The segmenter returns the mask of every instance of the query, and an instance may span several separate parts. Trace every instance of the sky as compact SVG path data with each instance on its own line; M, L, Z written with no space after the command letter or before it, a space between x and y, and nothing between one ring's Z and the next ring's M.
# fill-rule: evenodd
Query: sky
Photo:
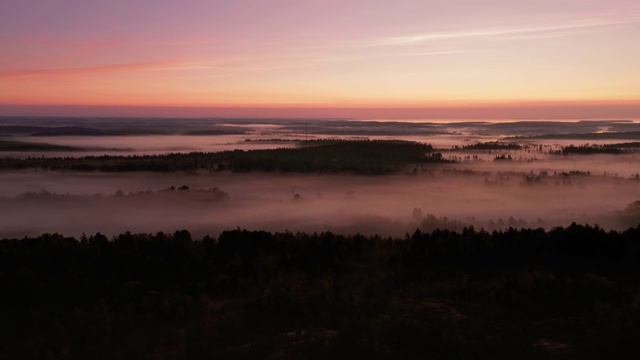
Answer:
M0 2L0 115L154 115L241 116L408 117L468 118L513 117L535 118L608 117L640 118L640 1L634 0L304 0L98 0L9 0Z

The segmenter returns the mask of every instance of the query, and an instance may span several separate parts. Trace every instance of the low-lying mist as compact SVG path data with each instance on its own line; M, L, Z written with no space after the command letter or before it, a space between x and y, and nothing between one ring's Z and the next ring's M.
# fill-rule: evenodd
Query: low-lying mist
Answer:
M357 139L399 139L431 144L443 157L456 163L431 163L413 166L395 175L376 176L323 174L233 173L226 170L183 173L45 171L38 169L0 170L0 237L24 237L56 232L74 236L99 232L112 236L126 231L155 233L187 229L199 236L237 227L272 231L337 232L401 236L418 228L428 231L438 228L459 229L466 225L490 230L511 227L544 227L565 226L573 222L596 224L611 229L622 229L640 223L640 192L638 146L628 146L617 154L565 154L562 148L570 145L630 143L640 135L640 123L629 121L604 121L556 122L551 121L427 123L303 119L295 120L218 119L146 120L116 119L24 119L2 118L0 124L5 148L0 156L8 158L102 155L133 155L199 151L245 150L299 146L295 140L328 138Z
M238 174L226 173L197 175L144 173L65 173L37 171L4 173L0 175L3 186L0 192L0 237L22 237L57 232L75 236L100 232L111 236L125 231L154 233L188 229L196 235L217 235L220 231L237 227L272 231L337 232L401 236L418 228L429 231L439 227L455 229L471 225L491 230L510 227L546 227L563 226L575 222L598 224L606 228L621 229L640 223L640 216L632 212L620 213L640 197L640 183L637 179L572 172L560 173L472 170L440 165L422 171L415 175L369 176L341 175L279 175L259 173Z

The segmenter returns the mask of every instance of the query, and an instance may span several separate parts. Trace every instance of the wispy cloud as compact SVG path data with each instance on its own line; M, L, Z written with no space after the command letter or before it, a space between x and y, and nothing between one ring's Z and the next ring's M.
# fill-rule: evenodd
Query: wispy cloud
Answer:
M37 69L21 69L0 71L0 77L6 78L11 77L38 77L59 76L82 75L94 75L118 73L133 72L161 70L171 69L178 64L175 62L142 62L138 63L115 64L96 66L61 68Z
M640 22L640 18L636 17L620 18L621 19L603 17L601 18L596 17L567 23L539 26L481 28L458 31L446 31L421 33L402 36L387 37L375 40L366 45L370 46L395 46L410 45L435 41L471 39L476 38L501 39L510 40L569 36L588 31L592 31L597 28L601 28Z
M446 55L461 54L465 54L478 52L479 51L465 50L434 50L432 51L423 51L403 53L389 54L388 57L410 57L431 56Z

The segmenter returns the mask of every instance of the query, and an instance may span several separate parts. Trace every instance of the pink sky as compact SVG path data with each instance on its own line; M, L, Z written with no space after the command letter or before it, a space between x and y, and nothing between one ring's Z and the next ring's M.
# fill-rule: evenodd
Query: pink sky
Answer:
M640 3L636 0L537 0L533 1L419 0L256 0L252 1L156 0L25 0L0 2L0 115L25 114L78 115L135 114L155 116L182 111L185 116L262 116L381 117L483 118L500 117L536 118L607 117L639 118L640 90Z

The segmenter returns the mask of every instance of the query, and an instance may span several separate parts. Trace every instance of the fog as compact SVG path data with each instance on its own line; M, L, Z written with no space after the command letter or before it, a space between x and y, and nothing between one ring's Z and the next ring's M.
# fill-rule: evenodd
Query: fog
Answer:
M44 143L54 145L75 147L82 151L13 151L3 152L2 155L6 157L25 158L30 156L63 157L113 155L144 155L197 152L211 152L239 150L249 150L292 147L296 144L291 142L264 141L261 136L253 135L221 135L209 136L187 135L132 135L128 136L60 136L12 137L11 140L33 143ZM263 140L261 141L245 141L247 140Z
M40 170L0 171L0 237L22 237L56 232L74 236L99 232L112 236L126 231L154 233L187 229L197 236L212 235L236 227L271 231L360 233L402 237L418 228L429 231L437 227L456 229L469 225L490 230L511 227L544 227L565 226L573 222L597 224L608 229L622 229L640 224L640 211L631 204L640 199L640 181L634 176L640 172L638 154L632 152L618 155L556 155L550 152L569 143L579 145L588 141L536 139L517 139L525 147L521 150L466 150L461 147L477 142L497 140L521 125L486 135L488 125L447 126L466 132L453 132L414 134L395 123L387 127L405 135L368 135L369 139L400 139L431 143L457 162L449 164L430 164L408 169L400 174L379 176L314 174L310 175L218 172L193 174L136 172L122 173L44 171ZM247 134L204 136L171 135L11 137L15 139L86 148L67 156L80 156L105 153L95 148L111 149L122 154L210 151L296 146L295 142L245 141L257 140L331 137L331 132L317 124L318 132L294 132L307 127L304 122L288 124L237 124L233 126L249 129ZM604 124L581 124L576 131L609 129ZM19 156L55 156L56 153L20 152ZM510 161L495 161L499 155L510 155ZM339 136L345 138L357 138L362 135L355 134ZM602 140L598 143L622 142ZM563 122L559 129L568 129ZM532 125L525 129L531 134Z
M98 232L114 235L125 231L140 232L174 231L178 229L188 229L198 235L216 234L223 230L237 227L275 231L328 231L401 236L422 226L423 220L428 214L488 229L515 226L549 227L569 224L573 221L595 223L608 228L621 229L632 225L618 220L614 214L640 198L640 181L611 176L589 175L548 175L529 183L521 172L470 172L450 167L438 166L418 175L377 176L228 174L208 175L156 174L80 174L37 172L14 172L1 174L0 178L3 184L0 210L4 215L0 220L0 237L18 237L58 231L73 236ZM212 198L202 191L216 188L229 195L222 198ZM160 190L187 185L190 190L174 190L169 196ZM125 196L115 196L120 189ZM139 194L150 189L155 193Z

